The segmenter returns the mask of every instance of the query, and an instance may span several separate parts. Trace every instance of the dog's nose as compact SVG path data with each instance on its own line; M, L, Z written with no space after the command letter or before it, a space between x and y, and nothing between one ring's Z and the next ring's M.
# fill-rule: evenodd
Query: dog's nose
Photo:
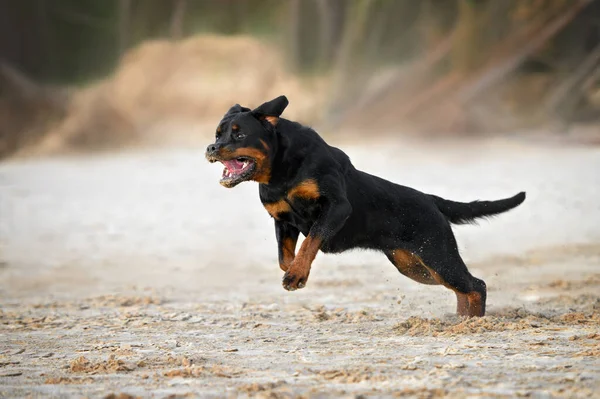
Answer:
M218 150L218 146L216 144L212 144L208 146L206 151L207 155L211 155L216 153Z

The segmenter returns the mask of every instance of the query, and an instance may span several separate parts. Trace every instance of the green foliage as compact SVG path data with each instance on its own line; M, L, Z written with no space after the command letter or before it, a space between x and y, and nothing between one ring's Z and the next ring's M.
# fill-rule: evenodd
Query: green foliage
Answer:
M13 46L0 47L4 59L38 80L55 83L78 83L105 76L114 68L123 50L134 46L145 40L156 38L169 38L175 2L170 0L20 0L0 3L0 14L4 14L12 24L0 27L0 34L13 38ZM183 22L183 35L187 36L197 33L248 34L277 39L285 23L281 17L284 2L274 0L186 0Z

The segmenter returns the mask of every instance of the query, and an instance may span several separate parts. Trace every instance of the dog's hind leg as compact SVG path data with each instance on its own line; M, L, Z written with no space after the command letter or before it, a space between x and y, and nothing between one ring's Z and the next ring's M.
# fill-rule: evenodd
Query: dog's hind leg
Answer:
M428 269L423 264L420 258L412 252L404 249L395 249L397 250L387 251L385 253L388 258L400 273L419 283L430 285L439 285L440 283L434 279Z
M471 275L458 252L453 236L446 244L436 245L419 246L417 250L412 251L405 249L399 249L385 252L388 258L402 274L420 283L431 285L443 285L455 292L457 300L457 314L461 316L478 317L484 316L487 292L485 283Z
M455 247L442 252L439 248L431 247L418 255L434 280L455 292L457 299L457 313L462 316L477 317L481 317L485 315L487 291L485 282L471 275Z
M452 281L457 280L452 278L448 279L444 277L429 266L417 255L410 251L402 249L395 250L386 252L388 259L392 262L399 272L417 282L429 285L443 285L451 289L455 292L457 300L457 314L461 316L475 316L483 313L480 309L476 314L471 314L470 309L469 293L473 292L467 286L466 288L464 283L456 282L452 286L448 280ZM473 294L471 295L474 305L474 311L481 306L477 301L477 297ZM469 275L467 276L463 275L463 279L469 280L475 278ZM483 291L483 308L485 305L485 288Z

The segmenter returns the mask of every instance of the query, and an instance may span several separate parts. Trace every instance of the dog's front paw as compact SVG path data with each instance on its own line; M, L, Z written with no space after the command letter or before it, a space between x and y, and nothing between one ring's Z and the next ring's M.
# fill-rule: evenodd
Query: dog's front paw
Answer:
M284 288L289 291L294 291L305 287L308 278L308 274L301 273L295 272L292 270L288 270L285 274L283 278L282 284Z

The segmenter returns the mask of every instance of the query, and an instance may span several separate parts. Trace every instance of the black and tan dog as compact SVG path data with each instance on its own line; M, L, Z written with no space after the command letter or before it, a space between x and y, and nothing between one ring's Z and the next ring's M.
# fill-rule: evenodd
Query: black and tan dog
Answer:
M450 224L471 223L477 218L492 216L514 208L525 200L525 192L510 198L496 201L454 202L387 181L356 169L344 152L327 144L314 130L280 117L288 103L287 97L281 96L252 110L238 105L233 106L224 116L217 129L215 143L208 146L205 157L211 162L221 161L225 166L220 183L226 187L233 187L244 181L253 180L259 183L260 200L274 220L280 266L284 273L283 287L291 292L306 285L313 260L319 250L328 253L338 253L355 248L371 249L383 252L402 274L420 283L434 285L441 284L457 293L457 314L467 316L481 316L485 314L486 286L483 281L472 276L460 256ZM296 255L296 245L300 232L306 237Z

